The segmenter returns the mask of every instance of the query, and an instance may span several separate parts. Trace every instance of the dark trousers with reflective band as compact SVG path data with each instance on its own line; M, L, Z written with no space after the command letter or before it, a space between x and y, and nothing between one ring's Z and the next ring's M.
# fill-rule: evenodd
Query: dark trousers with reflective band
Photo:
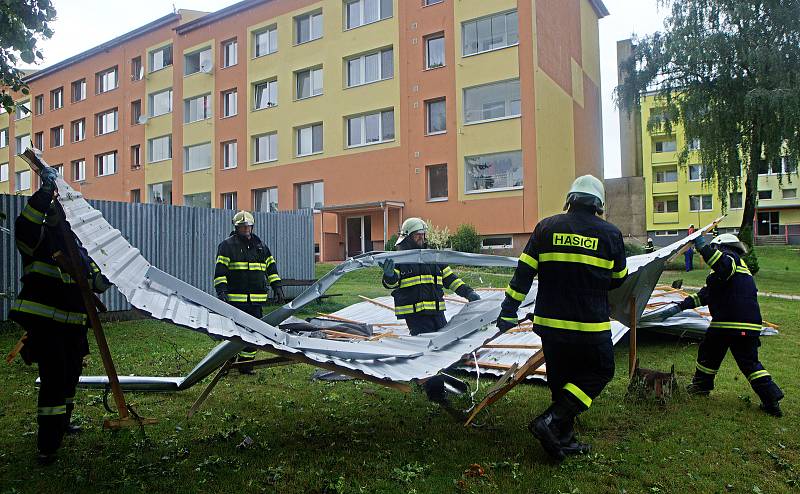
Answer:
M578 343L568 343L548 335L542 335L542 342L546 365L548 386L551 392L553 402L566 407L575 415L590 408L591 401L597 397L614 376L615 366L612 340L610 338L606 341L586 344Z
M41 384L39 389L37 421L39 426L37 442L39 452L47 454L54 453L60 446L74 407L75 390L81 374L83 357L88 353L88 345L85 328L79 326L54 323L49 324L42 318L42 324L33 327L25 326L29 336L26 345L29 359L38 363L39 375Z
M448 323L443 312L435 315L409 315L404 319L412 336L428 333L435 332L444 327ZM445 389L444 385L445 381L444 376L437 375L424 382L423 387L429 399L434 401L444 399L445 395Z
M263 306L262 304L228 302L233 306L246 313L259 319L261 319ZM249 346L242 349L239 354L237 360L240 361L254 360L258 348Z
M764 403L771 403L780 400L783 396L782 392L759 360L758 349L760 345L760 338L758 332L754 331L750 334L731 329L732 330L712 330L707 332L699 347L696 369L693 384L704 390L711 391L714 387L714 379L726 354L729 349L740 370L748 380L754 391Z

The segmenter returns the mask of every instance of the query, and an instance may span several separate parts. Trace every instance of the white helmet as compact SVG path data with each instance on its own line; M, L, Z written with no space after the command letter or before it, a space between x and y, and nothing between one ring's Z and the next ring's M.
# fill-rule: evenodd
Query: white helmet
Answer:
M564 209L567 209L570 203L582 196L591 196L597 199L593 204L600 213L603 211L605 202L605 194L603 182L597 178L591 175L584 175L575 179L569 191L568 191Z
M739 251L740 253L745 254L747 253L747 246L742 242L739 239L736 235L729 233L725 233L715 237L710 243L714 245L723 245L731 247Z
M396 247L411 234L420 231L426 231L427 227L426 223L420 218L413 217L405 220L402 225L399 234L398 238L395 244Z

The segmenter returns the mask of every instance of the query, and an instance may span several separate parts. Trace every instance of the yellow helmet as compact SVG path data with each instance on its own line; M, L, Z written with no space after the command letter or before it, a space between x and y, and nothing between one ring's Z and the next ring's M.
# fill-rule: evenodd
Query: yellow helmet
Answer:
M234 215L232 219L232 223L234 227L243 226L254 226L254 217L251 213L247 211L241 210Z

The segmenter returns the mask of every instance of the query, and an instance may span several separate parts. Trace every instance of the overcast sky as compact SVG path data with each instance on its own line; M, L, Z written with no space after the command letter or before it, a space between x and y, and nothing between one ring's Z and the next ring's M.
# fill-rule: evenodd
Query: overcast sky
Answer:
M173 4L164 0L139 0L135 1L111 0L52 0L59 16L51 26L55 33L52 38L41 43L45 60L42 66L47 66L79 53L152 21L171 12L173 7L213 12L236 2L238 0L176 0ZM611 95L616 83L616 41L630 37L633 32L639 35L648 34L662 28L664 12L656 10L656 0L603 0L611 14L600 21L600 47L602 78L604 151L605 173L607 178L619 176L620 170L618 117Z

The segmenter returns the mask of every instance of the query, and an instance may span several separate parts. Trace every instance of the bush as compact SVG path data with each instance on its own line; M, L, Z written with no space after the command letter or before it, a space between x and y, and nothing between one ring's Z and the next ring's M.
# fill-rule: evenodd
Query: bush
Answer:
M427 242L430 249L444 249L450 247L450 234L449 230L446 226L442 229L438 229L432 224L430 220L426 220L427 230Z
M479 253L481 246L481 240L475 227L470 224L463 224L458 227L456 233L452 235L450 239L453 250L461 252L472 253Z
M752 226L749 225L741 229L738 236L739 240L745 244L748 249L748 253L743 256L742 257L752 274L756 274L760 270L757 256L753 244Z
M386 242L384 248L385 251L393 251L397 250L395 245L398 238L398 234L393 234Z
M644 252L644 247L636 242L624 242L624 246L625 252L626 257L643 254Z

